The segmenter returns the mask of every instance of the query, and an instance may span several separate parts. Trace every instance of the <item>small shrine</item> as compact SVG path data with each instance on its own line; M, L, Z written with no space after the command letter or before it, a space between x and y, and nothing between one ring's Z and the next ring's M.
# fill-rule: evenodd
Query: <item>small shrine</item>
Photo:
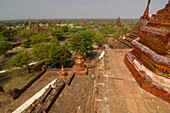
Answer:
M148 5L143 16L139 19L144 19L148 20L148 22L146 26L140 28L137 35L138 39L132 41L133 50L125 55L125 60L124 58L125 63L140 86L141 87L147 91L158 97L170 102L170 0L169 1L167 5L163 9L158 11L157 14L152 15L152 16L149 20L148 16L147 18L149 5L150 4L150 0L148 0Z
M78 50L78 54L75 60L75 65L73 67L73 72L74 70L75 74L80 75L87 75L87 67L86 69L85 65L83 65L85 61L84 60L81 54L81 52L82 51Z

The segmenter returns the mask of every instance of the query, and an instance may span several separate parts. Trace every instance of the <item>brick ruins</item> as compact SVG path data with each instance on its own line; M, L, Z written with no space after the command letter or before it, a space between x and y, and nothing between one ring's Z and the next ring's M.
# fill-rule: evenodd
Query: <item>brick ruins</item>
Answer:
M34 26L30 20L27 28L28 29L30 29L36 32L36 33L40 33L45 31L44 28L42 28L39 24L37 20L35 25Z

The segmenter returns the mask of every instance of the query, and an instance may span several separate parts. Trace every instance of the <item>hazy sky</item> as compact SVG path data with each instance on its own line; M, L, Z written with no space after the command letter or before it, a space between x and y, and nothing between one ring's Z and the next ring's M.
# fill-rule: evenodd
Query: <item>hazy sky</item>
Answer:
M148 0L0 0L0 20L13 19L40 19L45 18L43 19L60 18L116 18L119 16L122 18L139 18L143 13L146 7L147 3ZM153 0L151 1L150 10L150 14L156 13L156 11L163 8L168 1L169 0Z

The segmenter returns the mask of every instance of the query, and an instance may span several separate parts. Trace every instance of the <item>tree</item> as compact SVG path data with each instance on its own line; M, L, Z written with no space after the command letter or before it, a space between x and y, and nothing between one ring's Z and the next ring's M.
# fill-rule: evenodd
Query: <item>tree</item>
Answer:
M49 52L51 56L49 57L51 58L50 63L54 65L59 65L57 64L62 65L67 61L67 60L71 58L72 54L70 50L69 51L68 46L65 45L59 46L60 45L56 46L55 43L51 43L50 46Z
M35 44L32 49L32 55L34 60L37 61L43 61L47 63L50 61L50 52L49 54L50 45L45 43L37 43L39 44Z
M25 29L27 30L23 30L19 31L18 36L23 37L21 38L27 39L36 34L34 32L33 30Z
M105 36L101 33L96 33L95 36L96 37L92 39L94 43L95 42L103 42L103 37Z
M34 35L29 38L31 42L31 44L41 43L44 42L48 41L49 37L49 35L47 34L37 34L35 35Z
M32 53L33 57L35 61L42 61L46 63L48 65L52 64L51 65L63 64L66 60L70 58L72 54L71 53L69 49L65 45L61 46L60 46L58 42L53 40L52 42L51 40L51 42L47 44L43 43L36 44L33 46Z
M126 28L122 28L118 30L118 31L113 34L113 38L120 38L122 36L127 34L128 33L128 29Z
M68 49L69 47L65 45L63 45L63 47L62 45L58 51L59 54L60 52L60 56L58 57L60 65L61 64L62 64L66 62L66 61L72 57L72 54L70 50Z
M28 48L30 47L31 43L29 39L27 39L21 42L21 47Z
M21 67L26 66L26 69L27 67L29 74L31 71L31 69L29 64L30 64L32 60L31 57L30 53L27 51L23 51L21 52L20 52L15 55L8 61L7 62L8 67Z
M60 45L60 41L59 43L58 39L54 38L53 37L50 41L50 43L56 45Z
M25 25L26 27L29 25L29 21L25 21L24 23L24 27Z
M4 40L0 40L0 54L5 54L3 55L7 56L6 53L8 50L12 49L12 44L9 42Z
M13 37L17 35L17 30L9 29L11 30L2 30L4 31L0 32L0 36L3 37L5 37L7 41L11 41Z
M61 30L65 33L69 31L69 27L67 26L63 26L62 25Z
M4 23L0 23L0 27L4 27Z
M51 33L51 35L55 37L59 40L61 40L61 39L63 35L63 34L62 30L58 29L59 30L53 30Z
M3 40L8 41L8 38L3 36L0 36L0 41L2 40L5 41Z
M7 40L10 40L10 31L8 30L2 30L4 31L0 32L0 36L5 37L6 37Z
M69 30L70 33L75 33L85 30L84 28L72 28L70 29Z
M92 50L93 49L92 44L93 44L93 40L95 37L95 33L87 30L86 31L82 31L70 37L71 38L67 41L69 41L70 49L73 51L78 52L76 51L81 50L81 52L86 53Z

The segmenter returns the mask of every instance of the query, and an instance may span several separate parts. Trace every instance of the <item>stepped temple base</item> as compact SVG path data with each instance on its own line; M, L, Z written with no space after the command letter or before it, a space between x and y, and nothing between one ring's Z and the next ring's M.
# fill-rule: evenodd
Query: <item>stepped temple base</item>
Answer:
M127 66L138 83L140 87L154 95L168 102L170 102L170 79L169 79L165 77L160 76L154 73L148 69L141 63L139 59L130 52L125 55L125 57L124 61Z

